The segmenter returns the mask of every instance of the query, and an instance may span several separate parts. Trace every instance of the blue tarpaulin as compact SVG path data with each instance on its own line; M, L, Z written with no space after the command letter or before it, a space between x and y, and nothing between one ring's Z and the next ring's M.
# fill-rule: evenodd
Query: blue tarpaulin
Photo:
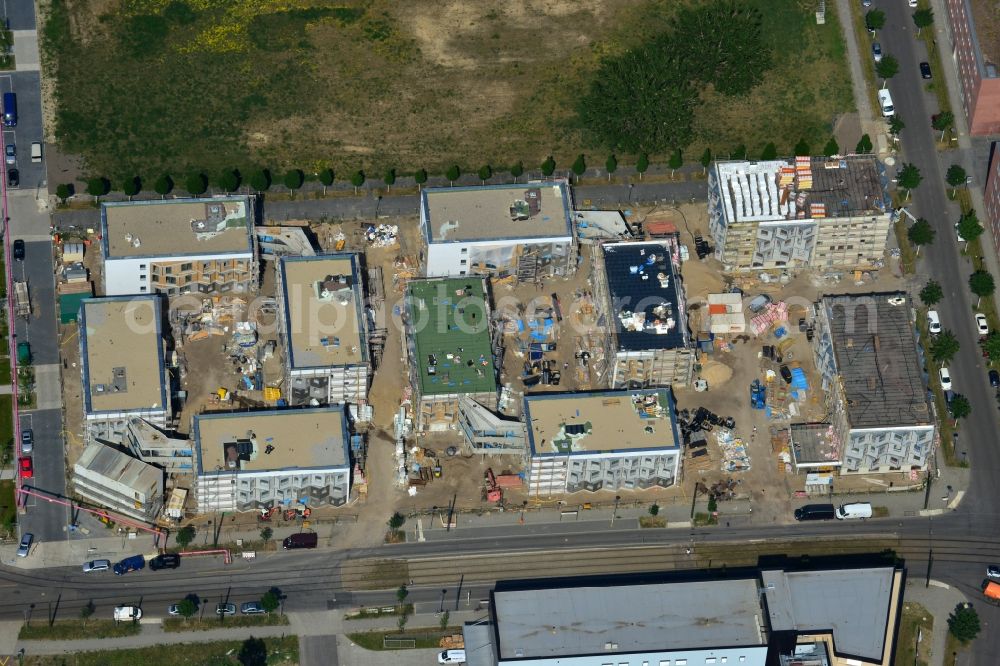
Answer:
M808 382L804 371L800 368L795 368L791 370L792 377L791 386L796 389L808 390Z

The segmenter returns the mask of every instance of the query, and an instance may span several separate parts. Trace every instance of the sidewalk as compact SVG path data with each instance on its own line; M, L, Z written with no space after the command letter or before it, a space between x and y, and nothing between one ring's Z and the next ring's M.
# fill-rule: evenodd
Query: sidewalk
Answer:
M930 661L931 666L952 666L951 659L945 659L945 647L948 628L947 621L950 614L958 604L968 599L956 589L938 581L931 580L930 585L926 586L924 578L920 577L908 578L904 595L905 601L918 603L925 607L934 618L932 642Z

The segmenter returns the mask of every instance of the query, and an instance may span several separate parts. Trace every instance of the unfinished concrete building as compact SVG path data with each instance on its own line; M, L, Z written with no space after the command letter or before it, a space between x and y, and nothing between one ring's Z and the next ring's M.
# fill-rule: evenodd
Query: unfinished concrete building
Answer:
M521 184L474 187L426 188L420 194L420 225L427 243L426 272L427 277L474 275L501 277L516 275L519 280L532 282L543 276L568 275L575 271L576 256L571 215L572 205L570 188L564 180Z
M524 413L530 458L528 478L529 493L537 497L584 491L669 487L677 481L680 474L680 438L676 422L673 396L668 388L601 392L527 395L524 399Z
M134 458L112 447L95 441L87 445L74 466L73 487L77 495L109 509L148 523L155 521L163 506L164 484L164 470Z
M715 245L715 255L729 272L810 267L820 269L863 270L881 267L892 218L891 202L887 193L888 179L883 165L872 155L851 155L844 157L798 157L793 160L750 161L723 161L714 163L709 171L708 190L709 229Z
M611 363L610 388L637 388L688 384L691 380L696 356L688 328L685 296L680 274L679 240L674 236L659 241L607 243L595 254L594 283L595 301L601 305L605 314L599 324L610 332L605 339L605 356Z
M525 425L522 421L501 417L477 402L467 395L461 395L458 402L459 412L459 425L465 438L465 443L470 452L485 455L516 455L525 458L527 453L527 441Z
M133 417L128 419L121 443L130 450L134 456L146 463L158 466L169 472L190 473L193 468L193 449L192 442L186 438L172 436L142 419Z
M415 280L408 282L403 310L407 359L418 429L437 431L458 427L459 396L466 395L490 409L496 409L498 397L497 371L501 348L492 317L486 282L483 278L470 277Z
M839 467L840 473L883 473L926 469L936 441L936 421L929 401L916 341L909 296L902 292L859 295L826 296L817 305L816 335L813 342L816 366L822 377L832 430L825 431L816 451L805 450L800 457L804 463L810 459L824 463L824 467Z
M365 292L362 278L361 259L358 254L341 253L304 257L283 257L276 263L279 328L279 340L285 352L286 390L290 404L294 406L365 402L370 382L371 368L369 344L370 316L365 304Z

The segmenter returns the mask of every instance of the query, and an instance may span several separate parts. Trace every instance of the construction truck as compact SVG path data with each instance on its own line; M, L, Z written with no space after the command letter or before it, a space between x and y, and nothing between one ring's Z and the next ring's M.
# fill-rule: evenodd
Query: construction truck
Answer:
M15 281L14 285L15 305L15 315L27 319L31 313L31 307L29 290L27 281Z

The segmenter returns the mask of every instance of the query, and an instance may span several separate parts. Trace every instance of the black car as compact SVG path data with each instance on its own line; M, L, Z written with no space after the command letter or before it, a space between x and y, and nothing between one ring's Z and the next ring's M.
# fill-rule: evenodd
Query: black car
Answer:
M991 369L988 374L990 385L995 388L1000 387L1000 372L994 369Z
M12 249L12 255L15 260L24 260L25 256L25 244L22 239L18 239L13 242Z
M928 62L920 62L919 65L920 72L923 79L931 79L932 75L930 66Z
M176 554L160 554L149 561L149 568L154 571L165 569L175 569L179 567L180 563L180 556Z
M19 187L19 171L15 168L10 168L7 173L7 181L8 187Z

